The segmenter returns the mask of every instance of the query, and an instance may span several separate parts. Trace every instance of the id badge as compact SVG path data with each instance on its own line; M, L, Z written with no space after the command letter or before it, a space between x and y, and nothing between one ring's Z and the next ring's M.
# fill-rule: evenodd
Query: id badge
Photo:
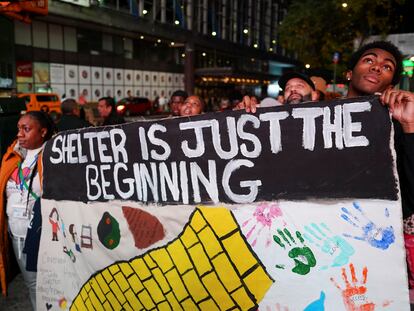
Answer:
M28 215L26 205L21 203L17 203L12 205L13 214L13 218L24 219L28 219Z

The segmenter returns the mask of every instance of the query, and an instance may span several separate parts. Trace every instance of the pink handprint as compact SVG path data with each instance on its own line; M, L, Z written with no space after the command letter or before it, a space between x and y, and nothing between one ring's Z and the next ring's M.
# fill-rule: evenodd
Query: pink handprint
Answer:
M267 229L266 247L269 246L272 238L271 231L271 227L275 219L282 216L282 211L276 203L271 204L265 203L260 203L256 208L251 219L249 219L242 224L242 227L247 229L249 227L246 237L249 240L254 239L251 243L252 247L256 245L258 237L259 237L263 229Z

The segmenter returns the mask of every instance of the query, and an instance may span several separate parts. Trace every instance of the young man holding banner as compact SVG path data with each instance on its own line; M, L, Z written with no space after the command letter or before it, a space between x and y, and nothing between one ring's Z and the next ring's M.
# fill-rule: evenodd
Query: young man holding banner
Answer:
M397 165L400 182L404 223L404 235L407 254L407 260L409 268L409 276L410 288L414 288L414 94L410 92L394 89L400 80L402 69L402 57L401 53L396 46L389 42L381 41L377 41L368 44L362 47L353 54L349 63L348 70L346 77L349 82L349 87L347 98L368 95L381 94L380 99L383 105L387 105L393 117L395 128L395 146L397 154Z
M395 147L397 155L397 165L401 191L404 223L404 233L409 271L410 287L414 288L414 94L407 91L393 89L400 81L402 69L402 55L398 48L388 41L376 41L363 46L351 56L346 77L349 82L349 88L346 98L378 94L382 104L388 106L394 120L395 134ZM237 107L239 109L246 109L246 112L256 113L257 104L246 95ZM284 90L290 82L293 75L304 75L296 73L288 73L281 77L279 84ZM307 81L306 76L302 77L303 83ZM289 96L285 89L285 96ZM305 101L296 100L296 103ZM300 99L297 95L295 99ZM308 99L310 97L301 97Z

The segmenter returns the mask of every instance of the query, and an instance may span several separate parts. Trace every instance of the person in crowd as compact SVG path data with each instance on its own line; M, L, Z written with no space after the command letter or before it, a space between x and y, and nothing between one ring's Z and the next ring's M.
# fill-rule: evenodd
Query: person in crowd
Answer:
M39 204L39 199L42 193L41 184L42 168L41 153L46 141L50 139L54 133L54 123L46 113L39 111L30 111L19 118L18 125L18 131L17 138L7 151L2 160L0 171L0 229L1 233L0 252L0 277L2 293L6 296L7 290L7 281L10 275L12 264L9 250L13 250L25 282L29 290L31 302L35 310L36 302L36 271L28 271L29 260L25 243L34 213L35 202Z
M79 109L79 113L78 117L83 120L85 120L85 110L84 108L87 103L88 91L87 89L83 89L81 93L81 94L78 99Z
M159 99L159 106L160 112L164 113L164 112L168 111L168 100L166 96L165 97L164 92L162 92Z
M386 41L376 41L363 46L352 55L348 64L348 69L346 73L346 78L349 83L346 97L350 98L358 96L371 95L377 93L382 93L386 91L401 92L394 89L394 86L398 84L401 78L402 64L402 56L398 48L391 43ZM408 92L404 92L400 94L408 94Z
M179 107L184 103L184 101L188 96L188 95L185 91L181 90L177 90L172 94L169 105L170 107L170 111L172 116L178 116L180 115L180 111Z
M279 85L284 92L284 104L296 104L304 102L314 101L318 100L318 94L316 91L315 85L309 77L301 73L297 72L289 72L281 76L279 80ZM237 105L236 109L244 109L248 112L255 113L256 107L260 107L257 100L248 96L244 96L242 101Z
M117 114L114 99L110 97L103 97L98 100L98 107L99 115L104 119L102 124L103 126L112 125L122 124L126 122L125 121L123 117Z
M62 131L81 128L88 127L92 125L88 122L83 120L79 117L80 113L79 106L77 102L73 99L66 99L61 103L61 107L62 115L57 125L57 129L59 132Z
M204 103L202 99L198 96L193 95L188 97L187 97L184 102L179 107L179 115L182 116L191 116L198 115L202 113L204 108Z
M83 106L87 103L87 99L88 93L87 89L83 89L78 99L78 101L79 105Z
M281 105L285 104L284 103L284 92L282 91L280 91L276 98L276 99L280 104Z
M231 110L232 107L231 106L230 99L226 97L222 97L224 98L221 98L219 106L219 111Z
M233 109L238 106L241 101L242 101L243 97L243 96L240 91L235 91L229 96L230 98L231 104L233 108Z
M284 96L285 104L296 104L304 102L315 101L318 99L318 95L316 91L316 88L313 82L309 77L304 74L297 72L289 72L281 76L279 81L279 85L284 92Z
M316 89L316 91L318 94L318 100L321 101L325 100L327 91L327 84L325 79L321 77L317 76L311 76L310 78L314 84Z
M399 176L402 202L404 225L404 236L406 247L409 272L409 286L414 289L414 94L408 91L398 90L393 87L400 82L402 67L402 55L398 48L391 43L386 41L376 41L363 46L352 55L348 67L346 77L349 83L347 98L351 98L359 96L380 94L380 100L382 104L388 106L392 115L395 131L394 141L397 157L397 168Z

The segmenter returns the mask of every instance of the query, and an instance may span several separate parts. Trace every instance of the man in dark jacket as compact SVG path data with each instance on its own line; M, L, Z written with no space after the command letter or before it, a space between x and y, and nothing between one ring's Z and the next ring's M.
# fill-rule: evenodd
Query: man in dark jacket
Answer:
M83 120L79 117L80 113L79 107L77 102L73 99L65 99L61 104L62 116L57 125L58 132L62 131L81 128L88 127L92 125L88 122Z
M110 97L104 97L99 99L98 104L98 110L100 115L104 120L102 124L103 126L110 125L122 124L126 122L125 121L123 117L117 114L114 99Z

